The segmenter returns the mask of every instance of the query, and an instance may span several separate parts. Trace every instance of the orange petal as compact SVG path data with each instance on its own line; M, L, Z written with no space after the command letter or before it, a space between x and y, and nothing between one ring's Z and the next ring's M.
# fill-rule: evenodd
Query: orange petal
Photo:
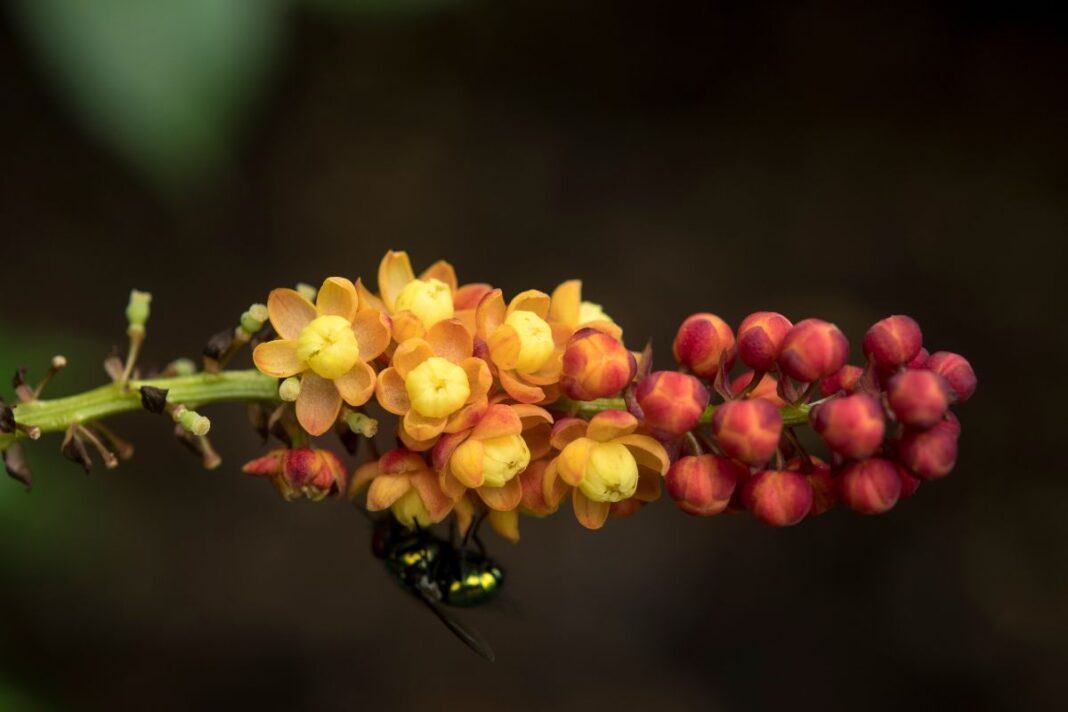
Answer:
M510 324L502 324L490 334L487 343L492 361L498 368L506 370L513 370L518 363L522 344L518 333Z
M660 496L660 482L662 478L656 471L642 467L639 470L639 476L637 488L632 498L645 502L649 502L656 501Z
M471 393L468 399L467 403L477 403L485 399L493 384L493 379L487 363L480 358L472 357L463 360L460 364L467 376Z
M357 468L350 482L348 492L348 498L353 499L373 480L382 474L377 460L363 464Z
M476 313L474 309L454 309L454 318L460 321L468 331L469 333L473 335L477 334L477 328Z
M524 374L524 380L534 385L541 386L545 386L553 384L559 381L562 368L562 359L564 351L562 349L558 349L541 368L534 372L530 373Z
M656 440L650 436L632 434L616 438L615 441L626 446L634 457L639 467L647 468L660 474L665 475L670 466L670 460L664 447Z
M610 506L608 502L598 502L591 500L584 495L580 489L576 488L573 492L572 503L577 520L585 527L592 530L601 529L608 517Z
M410 339L400 344L394 353L392 364L402 378L406 378L408 373L426 360L434 356L434 352L429 344L422 339Z
M462 322L456 319L448 319L437 322L427 331L426 340L432 349L435 355L443 357L454 363L459 364L466 358L471 357L473 350L473 338Z
M484 481L483 466L484 449L481 442L473 440L468 440L462 449L457 449L450 457L448 467L451 474L466 487L475 488L482 486Z
M389 322L386 316L377 310L369 308L358 311L352 322L353 329L356 336L360 351L359 356L362 361L372 361L385 351L390 343L391 335Z
M316 300L316 310L319 315L333 315L340 316L351 322L356 316L358 305L358 297L355 287L351 281L342 277L330 277L325 280L318 292Z
M513 372L501 370L497 373L502 386L514 399L522 403L537 403L545 400L545 392L539 387L527 385L517 378Z
M267 375L279 378L287 378L303 371L305 367L297 357L296 346L296 339L283 339L258 344L253 353L253 360L258 370Z
M424 338L426 331L421 320L415 314L407 310L395 312L392 317L392 337L398 344L413 339L420 339Z
M457 526L460 536L465 535L473 522L474 512L474 507L469 497L465 496L456 501L453 511L456 517Z
M355 286L359 299L359 310L370 308L385 313L387 312L385 305L379 297L371 292L362 281L362 279L357 279Z
M590 328L608 334L618 341L622 341L622 328L613 322L602 320L596 320L582 325L585 328Z
M606 410L597 414L590 420L587 432L587 436L599 442L607 442L632 433L637 429L638 423L637 419L628 412L620 410Z
M412 408L405 413L403 420L404 430L414 439L420 441L430 440L441 434L447 422L447 417L431 418L421 415Z
M315 307L304 297L294 290L285 288L271 290L268 299L268 312L271 323L277 333L284 339L297 339L301 332L317 315Z
M448 422L445 428L444 432L449 433L458 433L469 430L475 426L484 414L488 406L488 401L483 397L479 401L467 404L458 411L448 417Z
M550 442L551 426L542 423L533 427L525 428L522 435L527 444L530 454L531 460L536 460L541 458L548 454L553 449Z
M524 430L531 428L543 423L549 424L553 424L553 418L551 414L541 407L527 404L512 404L511 407L519 417L522 422Z
M489 512L488 516L488 520L494 531L502 537L514 544L519 542L518 511L514 510L508 511L500 511L494 510Z
M471 434L472 438L482 440L508 435L516 435L522 433L522 422L518 414L510 406L498 404L489 407L478 422Z
M367 510L372 511L380 511L388 508L408 491L411 487L411 481L408 475L381 475L373 480L368 491L367 500Z
M571 487L563 479L559 477L557 459L552 459L546 467L542 476L542 490L541 495L546 505L551 508L550 513L555 511L563 497Z
M478 494L486 505L491 509L499 511L509 511L515 509L519 504L522 498L522 487L518 477L514 477L502 487L492 487L482 486L477 489Z
M299 424L312 436L322 435L331 428L338 415L342 402L341 395L331 381L322 378L310 371L306 371L301 378L301 389L296 404L296 413Z
M395 368L390 367L383 370L378 376L375 382L375 395L380 405L387 411L396 415L404 415L411 407L404 380Z
M465 498L464 495L468 489L450 473L444 472L439 477L439 484L443 491L453 502L458 503Z
M553 320L566 325L573 329L578 326L581 303L581 290L582 284L580 280L569 280L559 285L553 292L549 314Z
M444 260L439 260L425 270L420 274L419 279L424 280L436 279L446 284L450 289L450 293L455 295L458 288L458 282L454 267L448 262Z
M506 309L501 289L494 289L483 297L476 310L476 319L477 335L484 340L503 323L506 316Z
M379 460L379 467L384 474L397 474L416 473L427 469L427 464L421 455L403 448L394 448L383 455Z
M455 433L447 433L437 440L432 453L432 465L434 470L440 473L446 471L450 459L452 454L459 445L467 439L469 432L464 431Z
M440 522L447 516L454 506L454 500L445 493L439 483L438 477L428 469L423 471L411 477L411 484L418 493L433 522Z
M585 436L588 426L588 421L575 417L566 417L558 420L554 423L550 439L551 445L558 450L563 450L569 443L578 438Z
M583 437L571 442L564 448L556 459L557 473L568 485L578 486L583 480L591 449L596 443L591 439Z
M386 253L380 264L378 275L378 285L382 300L391 313L395 308L396 298L406 285L415 279L407 253L403 251L396 252L391 250Z
M482 283L471 283L460 287L453 292L454 311L468 310L474 311L483 297L494 289L490 285Z
M425 452L432 449L438 441L437 436L424 440L418 440L407 433L403 426L403 419L401 419L397 426L397 436L406 449L419 453Z
M506 316L518 310L529 311L534 313L541 318L545 320L548 315L550 307L550 297L543 292L536 290L527 290L515 296L509 304L506 312Z
M351 370L334 380L334 384L344 401L351 406L359 406L365 404L370 398L375 389L375 373L371 366L362 361L358 361Z

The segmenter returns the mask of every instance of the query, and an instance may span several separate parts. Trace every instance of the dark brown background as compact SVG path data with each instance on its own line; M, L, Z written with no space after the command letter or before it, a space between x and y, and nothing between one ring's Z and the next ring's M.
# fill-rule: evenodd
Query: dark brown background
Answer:
M46 705L168 709L223 703L312 708L407 708L428 704L475 709L620 709L900 708L1033 709L1059 706L1068 644L1064 457L1053 452L1063 429L1067 24L1035 3L904 4L863 9L852 3L717 4L697 11L656 3L486 2L383 21L292 12L282 53L226 169L166 198L82 130L9 23L0 28L2 299L0 361L40 372L50 353L66 352L74 363L56 384L56 394L95 384L104 352L122 339L122 306L132 285L155 294L146 357L159 361L190 354L273 286L335 274L372 276L386 248L408 249L418 266L446 256L467 281L490 280L510 293L579 276L638 343L649 334L665 359L674 327L688 312L712 309L734 323L756 308L834 320L858 343L867 324L889 313L908 312L923 324L929 347L966 353L981 377L978 395L958 411L965 429L957 471L882 518L837 511L783 531L740 517L689 519L664 501L595 535L582 530L566 509L551 521L524 521L521 545L491 544L509 571L508 605L465 615L492 640L500 659L492 666L474 657L392 583L369 554L365 521L341 502L287 505L237 467L259 451L236 406L211 409L224 467L207 473L172 442L165 423L137 414L117 421L141 450L133 462L86 478L52 454L55 437L31 447L38 484L29 496L11 482L0 497L0 688Z

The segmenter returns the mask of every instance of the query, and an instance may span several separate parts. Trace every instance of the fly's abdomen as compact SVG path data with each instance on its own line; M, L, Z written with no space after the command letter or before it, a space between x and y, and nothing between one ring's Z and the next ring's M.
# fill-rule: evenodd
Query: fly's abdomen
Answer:
M443 602L448 605L462 607L479 605L495 597L499 592L504 576L503 571L497 566L491 564L468 568L463 576L458 571L443 584Z

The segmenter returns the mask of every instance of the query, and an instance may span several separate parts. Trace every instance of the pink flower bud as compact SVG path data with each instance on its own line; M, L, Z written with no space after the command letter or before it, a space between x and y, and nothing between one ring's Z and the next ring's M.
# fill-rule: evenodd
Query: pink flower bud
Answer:
M917 354L905 365L909 369L914 369L927 368L926 363L930 356L930 355L926 348L920 348Z
M757 312L745 317L738 329L736 350L738 358L745 364L756 371L770 371L774 369L781 351L786 334L792 328L792 323L783 315L773 312Z
M571 338L564 353L560 383L562 389L567 396L575 400L586 401L616 395L631 382L636 372L636 360L621 342L609 334L592 329L582 329Z
M885 422L882 407L876 399L868 394L860 393L852 395L835 398L817 406L811 414L810 422L816 431L834 452L851 459L863 459L873 454L881 446L885 432Z
M954 420L940 421L933 427L926 429L906 428L898 444L897 455L901 463L915 476L927 480L939 479L949 474L955 465L958 447L959 426Z
M848 395L854 392L860 379L863 374L863 370L859 367L851 365L845 365L835 373L821 381L820 387L821 397L828 397L840 391L845 391Z
M898 420L907 425L922 428L931 427L943 419L949 404L948 388L944 378L930 370L906 370L895 375L888 382L886 391L889 404Z
M688 432L696 427L702 414L709 403L709 393L700 380L692 376L672 371L659 371L650 374L637 387L635 396L642 411L646 425L653 429L673 436Z
M805 477L813 491L813 503L809 514L814 516L821 514L837 505L838 501L837 484L829 465L817 457L810 456L808 462L799 456L788 460L784 468L785 470L798 473Z
M878 368L892 368L906 364L916 356L922 346L922 333L919 326L915 320L905 315L894 315L881 320L873 325L865 335L863 343L864 352Z
M673 464L667 473L665 483L667 491L680 509L689 514L699 516L709 516L721 513L725 510L735 490L737 482L747 474L743 468L727 458L709 454L707 455L682 457Z
M942 351L932 354L927 360L925 366L932 371L944 377L958 402L967 401L973 394L976 388L977 380L975 373L970 364L963 356L955 353Z
M855 463L846 468L838 478L840 497L845 504L855 511L866 514L876 514L886 512L895 505L901 494L902 484L896 464L888 460L877 458L873 458Z
M745 398L766 400L777 407L785 406L786 402L779 396L777 391L778 383L776 379L769 374L765 374L758 385L748 394ZM750 384L754 375L754 371L748 371L735 378L731 383L731 392L737 396Z
M813 491L806 477L796 472L774 470L764 470L752 476L746 483L743 497L756 517L765 523L774 526L789 526L799 523L810 511L813 504Z
M765 400L737 400L727 402L717 408L712 420L712 432L724 454L752 466L763 466L774 454L781 436L783 424L782 418L777 408Z
M787 333L779 360L779 364L785 374L799 381L810 382L832 375L844 366L848 356L849 344L844 334L833 324L817 319L807 319L798 323Z
M897 469L901 482L901 492L900 499L905 499L911 497L917 490L921 484L921 480L914 476L905 467L898 463Z
M728 324L716 315L708 313L698 313L687 318L679 328L673 346L673 351L676 361L685 366L702 378L713 379L717 374L721 357L726 352L728 368L733 361L734 334Z

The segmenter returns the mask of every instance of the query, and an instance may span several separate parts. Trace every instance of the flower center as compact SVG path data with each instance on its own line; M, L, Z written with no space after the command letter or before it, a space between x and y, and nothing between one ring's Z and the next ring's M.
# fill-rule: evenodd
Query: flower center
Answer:
M343 317L332 315L316 317L302 330L297 340L297 358L318 375L327 379L336 379L348 372L355 365L359 358L359 346L351 323Z
M636 491L638 480L638 470L636 461L628 449L623 444L610 442L596 444L591 449L583 478L579 486L582 492L591 500L602 502L617 502L630 498Z
M490 438L482 441L483 450L482 469L484 477L484 485L491 487L502 487L517 475L525 470L530 460L530 451L524 439L518 433Z
M435 356L427 359L409 372L405 381L406 390L413 409L421 415L430 418L445 417L460 409L470 396L470 387L466 372L459 366L444 358Z
M395 311L410 311L421 321L424 327L428 329L434 324L442 320L452 318L454 309L451 291L448 285L437 279L432 278L428 280L416 279L410 282L402 289L395 302Z
M524 310L519 310L511 312L504 322L515 330L519 339L519 351L518 360L515 370L521 373L532 373L541 368L550 358L554 349L554 343L551 329L547 322L532 312Z

